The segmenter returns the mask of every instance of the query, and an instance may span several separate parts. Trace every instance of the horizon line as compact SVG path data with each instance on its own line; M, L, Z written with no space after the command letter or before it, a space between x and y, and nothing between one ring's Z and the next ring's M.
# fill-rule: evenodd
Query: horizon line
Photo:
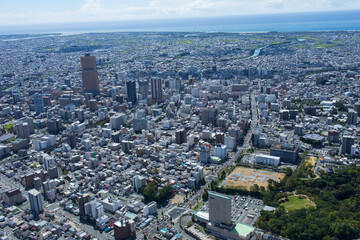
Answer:
M116 23L123 22L125 23L130 22L153 21L162 21L167 20L165 21L172 20L190 20L198 19L196 20L207 19L228 18L241 17L264 16L283 15L287 15L320 14L330 13L351 12L360 12L360 9L353 9L351 10L341 10L319 11L293 12L269 13L254 13L238 15L226 15L204 16L184 17L180 17L168 18L170 17L162 18L153 18L131 19L120 19L100 21L93 20L87 21L62 22L52 22L36 23L10 24L2 25L0 22L0 28L5 27L15 27L36 26L62 25L82 24L97 23L97 24ZM360 14L359 17L360 20Z

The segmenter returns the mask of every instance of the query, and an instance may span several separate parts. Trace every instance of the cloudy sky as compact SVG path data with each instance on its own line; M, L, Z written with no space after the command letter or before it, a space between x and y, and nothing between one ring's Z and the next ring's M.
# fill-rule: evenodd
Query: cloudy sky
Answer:
M360 9L360 0L13 0L9 1L1 0L0 7L0 25L15 25L47 23L85 22L98 21L111 21L135 19L159 19L195 17L224 16L235 15L300 12L319 11L353 10Z

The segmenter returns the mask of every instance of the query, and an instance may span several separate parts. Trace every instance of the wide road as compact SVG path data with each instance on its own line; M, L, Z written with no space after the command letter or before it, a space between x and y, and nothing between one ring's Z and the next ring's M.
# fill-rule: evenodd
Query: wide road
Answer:
M246 135L244 138L243 144L237 151L229 160L218 167L217 166L216 170L211 174L217 178L218 174L225 169L225 168L234 164L244 149L245 151L251 147L251 137L254 130L257 126L259 121L258 111L258 107L257 105L255 91L253 91L250 95L251 109L252 117L250 127ZM207 188L211 181L209 181L199 189L193 196L189 197L187 201L182 205L189 208L190 208L195 205L199 202L205 189Z
M249 149L251 146L251 137L253 132L258 125L259 121L258 111L258 107L256 99L256 92L252 91L250 95L251 111L251 117L252 115L250 127L247 133L244 137L243 145L238 148L237 152L235 152L229 160L215 169L215 171L210 175L214 177L207 181L205 185L201 186L199 190L191 196L184 202L181 206L190 210L199 202L200 202L205 189L207 188L211 181L218 178L218 174L222 171L227 167L233 165L237 160L241 153L245 150ZM166 213L167 214L172 211L177 207L175 206L169 209ZM174 221L176 223L178 219Z

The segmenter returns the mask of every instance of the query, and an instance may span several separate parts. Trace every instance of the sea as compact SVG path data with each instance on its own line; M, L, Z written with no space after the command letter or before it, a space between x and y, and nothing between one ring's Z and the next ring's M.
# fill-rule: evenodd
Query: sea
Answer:
M66 34L113 32L273 32L292 32L315 31L360 31L360 10L354 10L352 11L316 12L298 13L270 14L259 14L236 16L189 18L167 19L141 20L129 20L108 22L75 23L53 24L24 25L8 26L0 26L0 35L19 34L61 33Z

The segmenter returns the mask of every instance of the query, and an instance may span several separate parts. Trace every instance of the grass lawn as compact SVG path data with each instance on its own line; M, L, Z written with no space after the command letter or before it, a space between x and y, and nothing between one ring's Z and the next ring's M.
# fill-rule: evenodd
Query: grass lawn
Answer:
M305 208L309 208L315 206L315 204L307 199L305 198L300 198L296 196L291 196L287 198L290 200L281 204L285 209L287 211L291 211L300 209Z

